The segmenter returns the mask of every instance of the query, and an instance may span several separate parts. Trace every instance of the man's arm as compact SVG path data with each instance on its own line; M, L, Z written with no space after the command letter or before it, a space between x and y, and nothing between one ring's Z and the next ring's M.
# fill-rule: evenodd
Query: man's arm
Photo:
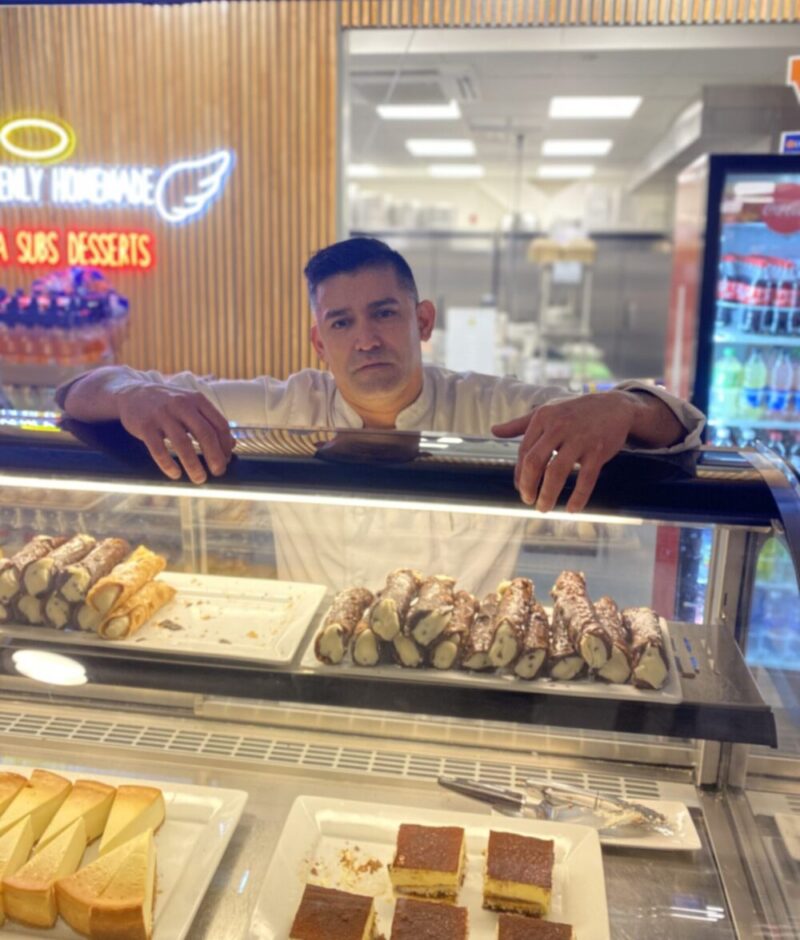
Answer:
M537 407L532 413L495 426L492 432L501 437L523 436L515 472L515 484L524 502L542 511L552 510L573 467L578 464L579 470L575 486L566 507L568 511L580 511L586 506L604 464L628 445L655 449L668 448L679 443L686 437L687 431L670 406L642 388L635 391L618 390L553 401Z
M163 379L159 381L126 366L109 366L92 371L59 390L57 401L68 416L87 422L95 422L118 419L131 434L144 442L155 462L169 478L178 479L182 473L180 467L170 454L164 442L168 439L181 464L194 484L205 482L206 472L195 449L195 441L213 475L223 474L233 451L234 442L226 419L203 393L193 388L186 388Z

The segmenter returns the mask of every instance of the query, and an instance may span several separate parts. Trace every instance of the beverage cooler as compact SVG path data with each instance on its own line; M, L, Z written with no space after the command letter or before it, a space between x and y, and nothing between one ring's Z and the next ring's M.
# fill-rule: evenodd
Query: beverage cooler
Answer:
M769 451L777 453L800 477L800 156L712 156L709 161L706 231L698 315L697 356L694 402L708 414L707 442L723 447L754 447L769 459ZM781 671L780 683L796 688L800 665L800 604L795 573L787 560L786 544L779 534L768 539L760 549L751 599L747 635L741 637L750 667ZM696 544L681 543L682 572L676 607L691 618L691 601L704 596L710 546L707 536L695 535ZM690 578L683 555L700 558L696 583Z

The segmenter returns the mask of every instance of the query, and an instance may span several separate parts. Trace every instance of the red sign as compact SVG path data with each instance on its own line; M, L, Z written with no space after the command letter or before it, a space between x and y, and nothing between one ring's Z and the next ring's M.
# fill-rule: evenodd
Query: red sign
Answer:
M781 234L790 234L800 231L800 184L780 184L775 185L774 201L763 206L761 211L762 219L769 228Z
M0 227L0 266L41 267L83 266L106 270L127 271L147 271L155 265L155 236L150 232L143 230L97 229L70 228L66 229L48 228L19 228L11 232Z
M788 59L787 74L787 84L793 88L798 99L800 102L800 56L795 56Z

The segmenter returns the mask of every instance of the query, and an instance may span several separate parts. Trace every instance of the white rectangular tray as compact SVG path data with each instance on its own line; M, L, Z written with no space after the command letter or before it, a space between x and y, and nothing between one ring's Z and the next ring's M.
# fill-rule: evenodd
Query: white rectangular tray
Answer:
M165 571L159 578L177 589L176 597L156 614L131 638L119 640L104 640L94 633L74 630L58 630L45 626L1 625L0 633L18 638L112 649L119 648L241 659L288 666L292 660L326 591L322 585L252 578L238 578ZM162 625L166 620L182 629L168 629Z
M672 643L667 623L663 618L659 618L669 661L669 673L665 685L659 690L640 689L630 684L608 683L589 677L568 681L553 680L547 677L530 680L519 679L511 673L496 672L472 672L458 669L440 670L429 667L408 668L392 663L369 667L357 666L347 657L340 665L330 666L318 661L314 651L314 635L310 636L302 655L300 667L318 672L343 675L420 682L439 685L463 685L535 693L646 701L678 703L682 701L682 689L674 660Z
M182 940L188 935L194 916L239 821L248 797L246 791L183 784L172 781L145 780L100 774L79 774L56 767L53 771L70 779L83 778L101 780L111 785L130 784L155 786L162 790L166 805L166 818L155 837L157 853L157 888L153 940ZM52 930L28 928L8 920L0 931L3 940L19 940L35 937L57 940L76 940L79 936L60 918ZM98 840L87 848L81 865L89 864L97 855ZM29 776L34 768L3 764L2 768Z
M547 919L573 924L579 940L606 940L610 938L602 859L597 833L584 826L433 810L299 796L288 815L259 896L248 934L251 940L286 940L306 882L376 897L377 934L389 937L394 901L386 865L393 857L398 827L402 823L464 827L467 847L467 874L457 902L469 909L470 940L496 940L497 914L481 908L484 856L490 828L555 840L555 863L551 909Z

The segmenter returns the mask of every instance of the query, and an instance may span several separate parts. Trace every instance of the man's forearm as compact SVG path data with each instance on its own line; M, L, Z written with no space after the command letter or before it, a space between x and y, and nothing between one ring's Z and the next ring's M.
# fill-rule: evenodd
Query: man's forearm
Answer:
M88 372L68 387L60 404L66 414L76 419L88 422L96 422L119 419L120 415L117 395L121 392L143 382L139 373L127 366L107 366Z
M628 439L630 445L652 448L667 448L679 443L683 440L687 433L686 429L667 405L657 397L645 391L618 391L610 393L625 396L631 400L633 407L633 420Z

